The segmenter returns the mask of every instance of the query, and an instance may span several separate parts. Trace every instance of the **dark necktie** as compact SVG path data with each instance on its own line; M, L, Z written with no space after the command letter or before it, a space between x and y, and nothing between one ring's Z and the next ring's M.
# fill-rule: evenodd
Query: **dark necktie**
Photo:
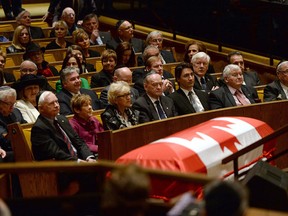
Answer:
M200 80L202 87L203 90L206 90L207 87L206 82L204 77L201 77Z
M235 95L238 100L242 105L246 105L250 104L245 98L243 93L242 93L238 90L236 90Z
M64 141L66 144L69 151L71 155L72 156L76 156L75 152L74 151L69 138L65 132L60 126L57 120L54 120L54 125L58 133L62 136Z
M194 100L192 91L191 90L188 94L189 100L196 112L199 112L200 110L195 100Z
M158 100L156 101L155 102L156 106L158 114L159 114L160 119L162 119L166 118L165 114L163 110L160 105L160 101Z

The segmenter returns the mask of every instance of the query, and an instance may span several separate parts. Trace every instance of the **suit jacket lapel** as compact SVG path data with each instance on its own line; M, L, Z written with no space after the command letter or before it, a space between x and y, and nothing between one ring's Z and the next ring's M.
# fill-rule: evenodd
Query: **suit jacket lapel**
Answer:
M275 80L277 81L275 82L277 86L278 89L280 89L281 98L283 99L287 99L286 95L281 85L279 80Z
M232 94L226 84L225 87L224 85L226 95L228 99L233 106L236 106L237 105L234 98Z
M147 102L149 110L151 111L151 116L152 118L150 119L155 119L155 120L159 119L158 113L157 112L153 103L150 99L146 93L144 96Z
M180 101L184 103L181 103L188 108L191 112L196 112L194 108L183 91L183 90L179 88L177 91L183 99Z

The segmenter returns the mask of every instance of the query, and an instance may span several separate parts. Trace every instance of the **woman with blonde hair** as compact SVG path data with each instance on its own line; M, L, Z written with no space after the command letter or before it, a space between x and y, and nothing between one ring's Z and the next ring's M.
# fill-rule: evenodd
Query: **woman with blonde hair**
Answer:
M138 124L139 120L139 112L131 108L131 94L130 87L128 83L124 81L118 81L111 84L108 93L108 98L109 104L101 115L102 122L105 130L115 130L127 127L130 127Z
M29 43L31 43L31 37L27 28L28 27L22 26L24 25L19 25L15 30L13 35L12 44L8 47L6 48L6 52L8 53L12 53L25 52L26 48Z
M55 35L56 39L50 42L46 47L46 49L56 49L67 48L73 44L65 40L65 36L66 36L68 31L68 27L65 21L61 20L54 22L54 27Z
M90 47L90 39L88 35L84 30L79 28L80 29L75 30L72 35L74 44L77 45L78 45L82 48L84 55L86 58L93 57L100 57L100 53L96 51L89 49Z

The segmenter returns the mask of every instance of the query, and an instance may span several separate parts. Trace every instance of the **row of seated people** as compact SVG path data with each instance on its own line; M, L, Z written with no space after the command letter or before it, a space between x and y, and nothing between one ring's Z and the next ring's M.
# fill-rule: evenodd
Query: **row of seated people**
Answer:
M208 70L209 60L209 56L203 52L199 52L192 57L193 66L188 63L180 63L175 70L175 76L180 88L176 91L169 91L171 84L162 79L161 75L154 70L146 75L143 82L145 94L137 98L137 92L130 88L129 84L125 81L113 82L108 88L107 96L109 103L105 108L94 92L90 90L81 88L81 82L79 76L78 68L71 67L65 68L61 76L62 90L55 95L51 92L46 92L47 98L43 96L43 114L39 106L40 102L36 103L36 95L46 82L44 78L29 74L24 75L19 82L15 82L13 87L18 90L18 100L16 105L19 109L13 108L16 101L16 92L9 94L10 88L5 86L1 87L0 95L1 111L0 116L3 123L2 133L2 137L5 138L5 125L17 121L23 123L28 121L33 122L37 122L41 115L53 119L56 117L59 111L63 114L67 111L74 112L76 120L78 115L78 132L84 140L88 138L96 142L97 132L107 129L114 130L132 126L137 124L171 117L179 115L226 107L247 105L257 102L258 97L256 91L251 86L243 85L243 77L241 68L233 63L226 66L223 72L223 83L220 87L215 83L209 87L210 79L206 84L202 83L197 90L197 72L203 72ZM51 131L32 132L32 144L41 148L43 140L47 140L51 139ZM128 67L118 68L115 72L115 80L131 80L133 74ZM89 119L91 116L92 109L101 109L106 108L101 116L103 127L95 118L95 123L91 123ZM42 153L37 156L37 151L35 151L36 159L40 160L45 159L67 159L67 155L64 157L48 152ZM284 62L278 65L277 72L281 81L284 76L288 67L288 62ZM274 93L273 83L265 88L265 95L270 96L275 95L274 100L280 98ZM72 101L77 99L78 96L80 101L77 109L70 105ZM70 137L73 146L78 146L77 139ZM82 110L81 115L86 115L86 120L80 117L76 110ZM9 150L9 145L8 143L5 148ZM159 57L153 56L157 59L161 62ZM45 150L50 151L46 145ZM26 65L29 71L31 67ZM96 130L94 134L90 130ZM83 96L90 95L85 99ZM268 90L273 88L273 92ZM66 118L61 118L62 122ZM53 144L47 143L48 146ZM53 145L55 145L55 139Z

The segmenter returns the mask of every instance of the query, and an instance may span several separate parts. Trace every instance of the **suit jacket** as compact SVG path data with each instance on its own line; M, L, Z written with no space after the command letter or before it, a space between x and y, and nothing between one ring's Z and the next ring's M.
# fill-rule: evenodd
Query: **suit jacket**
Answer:
M135 53L139 52L143 52L145 45L144 41L140 39L136 38L132 38L130 42L131 43ZM119 38L112 38L112 40L106 43L106 47L107 49L111 49L116 50L117 47L121 41Z
M280 80L276 79L278 80L276 80L269 84L264 88L264 102L278 100L283 100L287 99L286 95L280 83Z
M217 109L221 108L230 107L236 106L236 103L232 94L228 88L227 85L225 85L215 90L210 92L209 98L209 102L211 109ZM253 88L242 84L241 89L243 93L251 103L251 104L255 103L255 99L258 99L258 95L256 90Z
M162 50L160 51L161 55L165 61L167 63L171 63L175 62L174 56L173 55L171 51L166 50ZM137 64L138 66L142 66L145 65L143 61L143 56L142 54L138 56L137 59Z
M154 105L146 93L144 95L140 97L134 102L133 107L134 109L139 111L140 112L139 117L139 123L150 122L150 121L159 120L158 114L154 106ZM178 115L177 113L172 99L165 96L160 96L160 102L167 117L167 118L176 116Z
M94 0L79 0L78 6L77 10L73 5L73 0L51 0L50 3L48 10L50 13L54 14L53 22L59 20L60 20L62 12L66 7L70 7L74 9L76 18L75 17L76 23L78 20L82 20L87 14L93 13L97 14L97 10L96 5Z
M62 89L59 93L56 94L57 97L59 102L60 108L60 114L65 115L73 114L73 112L70 105L72 97L72 94L68 91L66 89ZM88 89L80 88L80 93L82 94L86 94L90 96L92 100L92 109L95 110L101 109L102 107L97 95L94 91Z
M204 77L205 79L208 91L209 92L210 92L213 86L219 86L219 85L216 78L207 73L206 73ZM193 88L195 89L202 90L202 87L199 81L198 80L198 79L195 75L195 81L194 86Z
M257 72L253 71L244 71L243 75L244 79L246 85L249 86L253 87L259 85L261 85L260 79L259 78Z
M31 35L31 39L36 39L45 38L44 32L43 31L41 27L31 26L30 26L29 30Z
M3 73L4 79L6 82L7 83L11 82L15 82L16 80L13 74L14 73L5 72ZM2 76L2 74L0 71L0 76Z
M190 114L191 113L196 113L195 109L194 108L188 99L183 90L179 88L178 90L167 96L170 97L174 102L174 104L176 108L178 115ZM209 101L209 97L207 92L204 92L200 90L194 89L195 94L197 95L205 111L210 109L208 101Z
M113 81L113 74L110 73L103 70L100 71L100 72L93 75L92 74L91 81L91 85L90 83L91 88L100 87L104 87L110 85Z
M111 32L99 31L99 35L103 43L103 44L107 44L108 42L112 40ZM96 39L95 43L91 41L90 42L91 45L100 45L96 42L98 41Z
M107 86L101 91L100 98L101 104L105 107L107 107L109 103L108 102L108 93L110 86L109 84L108 86ZM131 102L132 104L136 101L139 96L139 94L138 90L132 87L130 88L131 94Z
M147 74L147 70L146 72L145 68L141 68L133 71L132 76L132 81L134 84L134 86L133 87L138 90L139 94L139 95L143 95L145 92L144 86L143 82L146 74ZM167 79L174 78L172 74L169 72L164 70L163 73L164 80L165 79ZM175 82L173 82L173 86L175 87ZM168 93L167 94L168 96Z
M69 138L73 146L77 151L77 157L71 155L62 135L58 133L54 125L41 115L40 115L33 126L31 132L31 138L33 155L36 160L49 160L53 159L58 160L76 160L79 158L85 160L89 156L93 155L89 149L86 144L78 135L74 130L69 123L68 119L65 117L60 115L56 116L60 126L65 132Z

